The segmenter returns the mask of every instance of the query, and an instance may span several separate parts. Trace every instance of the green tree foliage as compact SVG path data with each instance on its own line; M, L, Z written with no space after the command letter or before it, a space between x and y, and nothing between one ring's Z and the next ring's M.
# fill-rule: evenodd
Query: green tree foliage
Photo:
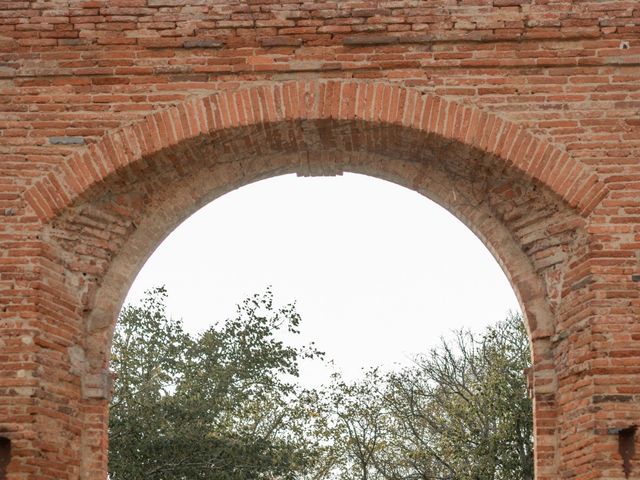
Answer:
M359 381L349 384L337 378L326 394L329 399L326 413L333 418L332 435L336 469L340 478L356 480L412 480L425 479L478 480L533 480L532 405L528 397L524 370L530 367L530 354L527 336L520 316L512 315L488 329L480 337L468 332L458 332L452 341L443 340L440 346L416 358L413 365L398 372L381 374L378 369L371 370Z
M127 306L122 312L114 337L112 367L118 376L110 417L110 476L112 480L164 479L267 480L533 480L532 409L523 372L531 365L528 339L520 316L512 315L478 335L462 331L416 359L412 365L392 373L373 368L356 382L346 382L336 373L330 385L313 391L297 385L299 360L323 358L314 347L291 347L281 339L299 333L300 317L292 304L276 309L271 292L249 298L239 305L235 317L194 337L184 333L181 322L167 318L164 306L166 292L162 288L154 290L141 306Z
M238 308L235 318L214 326L196 338L186 334L180 321L167 318L164 305L166 293L162 287L151 292L141 306L127 306L121 313L114 337L111 367L117 375L110 416L110 476L111 480L163 479L198 479L235 480L271 478L290 479L303 475L313 462L314 440L307 434L312 423L306 420L308 408L304 402L311 397L296 385L300 359L321 357L321 353L312 347L294 347L283 344L280 333L297 335L300 318L293 305L275 308L271 291L246 299Z

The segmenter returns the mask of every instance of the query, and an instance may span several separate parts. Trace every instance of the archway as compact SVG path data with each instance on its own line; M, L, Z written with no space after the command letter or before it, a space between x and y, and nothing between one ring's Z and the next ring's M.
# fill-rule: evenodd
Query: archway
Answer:
M65 340L54 356L57 370L66 374L41 379L41 385L61 384L64 391L51 404L67 403L66 414L44 413L40 422L57 424L53 431L65 432L67 448L75 453L75 461L60 467L86 478L100 478L106 473L106 423L109 386L108 355L116 315L137 270L163 238L190 213L225 192L261 178L292 172L304 175L330 175L346 171L368 174L404 185L435 200L463 221L482 239L506 272L523 307L532 344L534 407L537 479L556 478L564 474L561 456L571 440L560 435L569 396L557 369L569 357L556 346L563 338L560 323L581 318L567 299L589 273L582 265L588 242L585 218L607 191L594 174L554 146L493 115L437 97L383 83L343 81L315 81L260 85L202 98L150 115L143 121L113 132L80 154L70 157L56 173L35 184L25 195L29 205L43 224L42 286L38 299L41 312Z

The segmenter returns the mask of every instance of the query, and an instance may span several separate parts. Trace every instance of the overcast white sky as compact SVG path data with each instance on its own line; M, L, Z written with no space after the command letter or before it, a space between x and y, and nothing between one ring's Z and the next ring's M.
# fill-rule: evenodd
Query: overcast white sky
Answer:
M169 292L168 309L172 316L182 318L188 330L195 333L234 314L236 303L271 284L278 303L296 302L303 319L302 336L316 343L348 378L355 378L363 367L406 362L412 355L426 350L453 329L467 327L477 330L519 308L512 289L494 258L472 232L448 212L421 195L394 184L366 176L347 174L341 177L300 178L288 175L257 182L221 197L196 213L170 234L145 265L130 290L127 302L135 301L150 287L165 284ZM308 366L303 369L303 383L315 384L326 380L327 371Z

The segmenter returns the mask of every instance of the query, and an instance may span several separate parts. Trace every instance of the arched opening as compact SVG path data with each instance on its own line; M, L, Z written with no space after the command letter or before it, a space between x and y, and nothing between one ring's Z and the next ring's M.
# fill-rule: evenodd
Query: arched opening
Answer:
M463 328L479 329L503 319L509 310L520 311L513 290L497 262L473 233L445 210L414 191L369 176L346 174L334 177L299 177L287 175L265 179L222 196L189 217L161 243L137 276L124 304L141 302L146 291L163 284L167 290L167 315L183 319L185 331L195 334L234 314L237 302L270 286L277 300L295 301L302 318L301 339L315 343L347 378L357 378L364 368L408 363L413 356L436 345L441 335ZM326 383L329 375L319 365L314 371ZM311 384L321 381L311 374Z
M391 375L407 374L415 355L428 353L444 334L452 342L453 329L472 328L478 336L488 323L504 322L508 305L518 307L513 292L495 260L480 241L464 226L443 209L412 190L368 176L348 174L336 177L297 178L292 174L263 180L228 193L202 208L170 234L147 261L133 284L138 293L164 284L167 288L167 315L184 321L182 329L190 333L207 331L215 321L238 319L235 304L271 284L277 305L295 300L302 319L299 335L285 336L285 345L313 343L335 363L301 359L301 376L292 382L302 391L287 400L288 406L273 401L262 408L263 421L291 414L289 425L301 423L312 429L318 413L308 417L300 414L299 399L319 396L313 403L345 447L341 423L336 422L327 388L336 396L343 392L352 401L356 400L349 394L358 382L372 379L367 371L376 366L382 376L377 387L391 387ZM241 433L215 422L227 412L197 414L193 405L174 428L172 409L163 414L164 405L174 405L185 391L167 393L163 402L145 392L139 398L149 409L142 409L124 385L144 390L145 373L128 383L130 363L122 365L121 358L139 359L140 365L149 365L147 358L174 358L172 349L161 355L140 351L130 340L147 316L127 306L116 328L110 368L117 373L110 422L110 473L116 478L128 478L136 468L155 473L179 464L187 453L191 470L207 464L204 452L182 449L178 429L193 421L192 435L203 422L222 439ZM511 364L515 380L518 401L507 417L520 419L530 432L531 407L526 397L525 366ZM330 453L316 449L317 468L335 461L343 469L352 458L350 450L338 447L334 439ZM266 429L275 449L284 438L298 438L288 451L304 451L305 439L285 434L285 426ZM221 382L223 365L203 377L211 388L187 397L202 399ZM398 442L403 431L404 448L427 435L411 438L396 419L396 434L388 433L384 439ZM224 464L216 444L207 450L217 468L231 469L231 460ZM529 442L522 442L526 453L519 464L526 472L532 458ZM407 409L402 416L416 427L421 421ZM527 341L518 328L518 351L527 350ZM233 412L242 412L246 397L239 395ZM457 471L472 463L479 469L481 463L468 460L455 467ZM331 379L330 373L338 373L349 387ZM224 324L217 324L214 329L226 339ZM158 336L153 335L149 350L154 351ZM159 453L171 438L172 449ZM238 414L238 426L250 420ZM327 431L324 427L314 434L320 439ZM240 355L235 365L248 365ZM252 464L253 455L239 464ZM207 445L205 434L197 445ZM242 440L251 446L251 436ZM302 387L313 389L303 395ZM176 384L193 384L179 379ZM337 454L348 450L346 458ZM454 437L451 429L446 441ZM167 420L157 425L156 418Z
M386 85L311 82L266 88L258 87L161 112L146 123L114 134L64 166L61 183L50 178L32 188L27 198L35 213L48 224L44 234L48 257L43 262L49 276L67 295L54 295L42 288L40 304L52 317L74 318L68 359L82 387L71 407L81 412L77 425L82 437L81 474L87 478L104 473L106 466L106 400L109 388L108 357L116 314L137 271L165 236L194 211L227 191L260 179L291 172L303 175L330 175L345 171L365 174L395 182L433 199L465 223L487 246L508 276L525 315L532 346L536 459L539 478L556 477L558 465L557 384L553 335L564 310L563 296L589 272L579 271L567 279L563 267L585 255L584 212L589 211L605 191L589 173L548 144L500 120L467 107ZM60 306L54 312L47 305Z

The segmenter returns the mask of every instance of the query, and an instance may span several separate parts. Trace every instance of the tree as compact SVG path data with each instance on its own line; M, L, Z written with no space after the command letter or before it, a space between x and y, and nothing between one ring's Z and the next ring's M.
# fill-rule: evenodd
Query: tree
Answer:
M142 306L128 306L123 309L114 335L112 367L117 376L110 418L110 476L111 480L164 479L291 479L304 474L314 462L315 441L308 433L308 423L303 417L308 411L303 400L309 397L297 386L298 362L304 358L319 358L323 355L312 346L294 347L286 345L278 336L283 333L297 335L300 318L293 304L276 309L271 291L247 299L238 306L236 316L222 324L216 324L196 338L186 334L180 321L167 318L164 303L167 295L163 287L150 291Z
M347 478L370 480L454 479L459 480L533 480L532 408L523 371L531 365L528 339L520 315L510 315L507 319L489 328L479 337L467 331L458 332L452 341L442 341L440 346L416 358L413 366L381 376L378 370L372 370L362 379L352 384L336 382L329 393L334 399L334 451L340 454L339 464L342 472L348 472Z
M416 357L413 365L396 372L384 372L379 368L369 369L359 381L347 382L336 373L330 386L314 390L301 388L297 383L299 361L305 358L320 359L323 355L312 346L292 347L282 340L282 334L297 335L301 319L293 305L275 308L271 291L247 299L238 306L236 316L196 337L184 333L181 322L167 318L164 307L165 289L152 290L142 306L128 306L122 312L114 338L112 366L118 376L110 420L110 476L113 480L164 479L269 480L533 480L532 409L523 372L531 364L528 340L521 317L513 314L478 336L463 330L425 354Z

